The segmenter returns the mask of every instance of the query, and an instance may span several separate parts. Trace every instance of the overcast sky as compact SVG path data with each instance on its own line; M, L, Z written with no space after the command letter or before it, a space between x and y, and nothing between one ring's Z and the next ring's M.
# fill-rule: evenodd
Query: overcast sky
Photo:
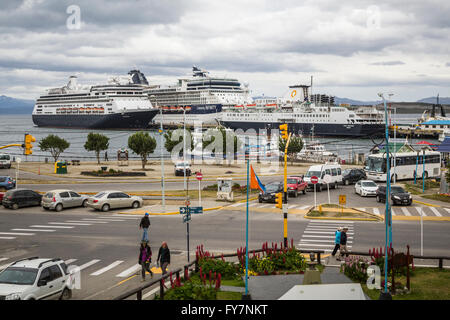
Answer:
M213 76L231 76L248 83L253 95L279 96L285 94L289 85L310 82L310 76L314 77L314 91L337 96L363 100L378 100L377 92L394 92L393 101L413 101L440 93L441 97L450 96L450 0L404 0L396 1L276 0L230 0L224 1L206 0L1 0L0 5L0 94L19 98L36 99L46 88L63 86L70 75L77 75L82 84L104 83L110 75L126 74L132 68L139 68L151 83L173 84L179 76L189 75L193 64L209 70Z

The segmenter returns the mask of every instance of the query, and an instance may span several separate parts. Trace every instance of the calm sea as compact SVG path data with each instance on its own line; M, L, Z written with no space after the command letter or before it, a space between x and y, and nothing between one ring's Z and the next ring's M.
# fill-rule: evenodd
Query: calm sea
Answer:
M136 131L102 130L47 128L42 128L34 126L31 115L0 115L0 146L15 143L23 143L24 133L31 133L37 140L33 149L33 155L26 157L22 155L22 149L15 147L0 150L1 153L8 153L14 156L20 156L23 161L30 161L35 160L42 161L46 158L52 161L49 153L40 151L37 145L38 141L52 133L66 139L70 142L70 146L63 154L61 158L66 160L79 159L94 160L96 155L92 152L88 152L83 148L89 132L99 132L106 135L110 138L109 143L108 155L110 160L116 159L116 153L119 148L127 148L128 137ZM370 139L344 138L318 138L325 146L326 149L337 154L344 159L350 159L352 154L362 153L367 154L374 145L374 142ZM398 116L396 123L401 124L416 124L420 114L402 114ZM150 157L160 157L160 139L159 134L155 131L150 131L150 135L156 138L157 144L154 154ZM427 139L427 141L438 143L438 141ZM418 139L413 139L412 143L418 142ZM137 158L136 155L131 154L131 157ZM164 150L165 156L170 155Z

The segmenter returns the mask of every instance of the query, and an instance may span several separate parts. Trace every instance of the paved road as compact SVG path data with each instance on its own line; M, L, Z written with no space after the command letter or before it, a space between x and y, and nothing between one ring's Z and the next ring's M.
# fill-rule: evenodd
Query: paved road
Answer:
M134 276L138 270L137 261L137 251L140 233L137 227L139 217L119 215L114 211L106 214L86 209L72 209L60 212L44 212L39 208L28 208L15 211L1 211L0 216L0 265L8 263L16 259L29 256L52 257L61 257L69 263L81 266L81 289L74 292L74 299L110 299L126 290L140 285L140 276ZM218 252L233 252L245 243L245 214L241 211L214 211L194 216L190 225L190 252L193 259L195 255L195 246L202 244L207 249ZM186 226L179 215L151 217L152 224L150 234L152 248L155 254L161 241L167 241L173 253L172 269L186 264ZM298 248L318 248L330 251L333 246L331 238L335 227L342 224L330 222L321 223L309 221L298 215L289 215L288 222L289 236ZM283 222L282 215L274 213L250 212L249 235L249 248L260 248L263 242L281 242L283 232ZM384 223L368 222L345 223L351 227L352 251L367 251L375 246L379 247L384 245ZM424 253L428 255L450 255L448 244L450 240L449 223L425 221L424 226ZM409 243L413 254L419 254L420 244L420 225L416 222L394 221L394 246L404 250ZM300 206L302 197L295 199Z

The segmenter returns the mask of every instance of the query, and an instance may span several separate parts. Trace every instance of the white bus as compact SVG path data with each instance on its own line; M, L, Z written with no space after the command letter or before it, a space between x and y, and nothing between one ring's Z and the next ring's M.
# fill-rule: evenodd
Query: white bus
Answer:
M9 154L0 154L0 168L7 168L7 169L11 168L11 159Z
M417 152L411 152L399 153L395 154L396 164L394 171L394 154L390 153L390 167L391 181L396 180L414 179L416 172L416 164L417 166L417 179L422 179L423 170L423 151L420 151L418 156ZM386 153L369 154L365 167L365 171L368 179L376 181L386 181ZM441 173L441 156L439 152L426 150L425 153L425 170L424 177L427 178L431 177L435 178L439 178Z

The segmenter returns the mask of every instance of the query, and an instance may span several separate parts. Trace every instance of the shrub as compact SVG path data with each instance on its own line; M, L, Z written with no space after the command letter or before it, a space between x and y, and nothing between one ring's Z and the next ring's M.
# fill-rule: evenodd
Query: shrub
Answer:
M231 262L224 260L223 255L221 259L217 259L207 251L205 252L203 249L203 245L197 247L196 254L199 266L204 272L208 273L210 272L220 274L225 279L230 280L239 279L239 272L240 274L239 266Z
M361 283L365 283L368 277L367 272L367 268L369 265L369 261L365 258L354 256L350 256L345 259L345 263L341 266L341 272L343 271L346 276L353 280Z

